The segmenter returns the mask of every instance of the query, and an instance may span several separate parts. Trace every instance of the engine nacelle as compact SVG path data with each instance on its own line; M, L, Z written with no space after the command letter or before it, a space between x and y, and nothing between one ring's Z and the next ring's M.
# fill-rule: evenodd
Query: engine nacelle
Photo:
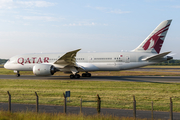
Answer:
M48 76L52 75L56 72L56 68L52 65L48 64L36 64L33 68L33 73L37 76Z

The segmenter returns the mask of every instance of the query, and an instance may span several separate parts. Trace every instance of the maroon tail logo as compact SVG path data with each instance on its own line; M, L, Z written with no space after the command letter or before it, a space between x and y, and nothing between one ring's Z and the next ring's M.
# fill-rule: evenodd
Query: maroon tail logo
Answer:
M161 49L162 45L164 41L161 39L165 36L161 36L160 34L168 30L170 25L171 24L168 25L165 27L161 29L157 32L151 37L150 37L146 43L144 44L143 49L145 50L153 48L155 49L157 53L159 53Z

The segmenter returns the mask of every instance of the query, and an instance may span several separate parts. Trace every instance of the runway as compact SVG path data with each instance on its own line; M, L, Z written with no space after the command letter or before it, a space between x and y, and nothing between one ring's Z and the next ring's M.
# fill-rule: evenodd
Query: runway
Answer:
M32 75L22 75L19 77L14 76L16 75L0 75L0 79L12 79L29 80L37 80L35 79L42 80L72 80L89 81L117 81L121 82L119 81L137 82L151 82L168 83L180 83L180 76L93 76L89 78L86 78L82 77L79 79L70 79L69 76L57 76L43 77L39 77Z
M101 109L101 115L111 115L121 117L133 117L133 110L118 109L102 108ZM63 113L64 108L62 107L64 106L54 105L39 105L39 112L44 113ZM36 105L30 104L14 104L13 102L12 107L12 112L21 111L31 111L35 112L36 110ZM154 111L153 114L154 119L159 119L168 120L169 118L169 112ZM147 111L137 110L136 113L136 117L141 118L146 118L151 119L151 111ZM96 108L82 107L82 113L85 115L97 115L97 113ZM79 114L80 112L80 107L77 107L67 106L67 114ZM0 110L2 109L7 111L8 109L8 103L0 103ZM175 120L179 120L180 116L180 113L176 112L173 112L173 119Z

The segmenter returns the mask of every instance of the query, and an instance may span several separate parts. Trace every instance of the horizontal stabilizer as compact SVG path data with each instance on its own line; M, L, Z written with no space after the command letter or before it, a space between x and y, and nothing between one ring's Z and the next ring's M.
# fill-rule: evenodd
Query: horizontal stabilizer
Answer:
M141 60L145 61L149 61L161 58L165 56L170 53L172 52L170 51L171 52L166 52L159 54L154 55L143 59Z

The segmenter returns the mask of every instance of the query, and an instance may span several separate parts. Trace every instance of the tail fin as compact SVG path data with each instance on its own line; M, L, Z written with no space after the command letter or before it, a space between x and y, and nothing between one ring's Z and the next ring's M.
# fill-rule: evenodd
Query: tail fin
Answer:
M138 46L135 50L134 48L133 52L145 52L158 53L158 55L160 51L166 35L172 20L167 20L162 22L153 30L153 32Z

